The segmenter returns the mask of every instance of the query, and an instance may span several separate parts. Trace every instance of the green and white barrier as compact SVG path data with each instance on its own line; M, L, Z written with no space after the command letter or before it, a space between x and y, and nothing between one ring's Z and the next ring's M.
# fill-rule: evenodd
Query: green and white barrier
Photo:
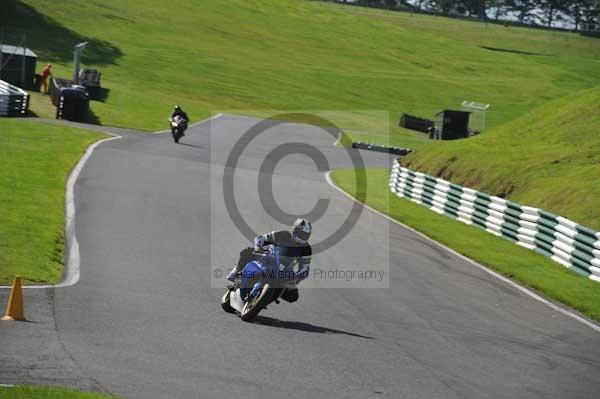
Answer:
M390 189L397 195L427 207L436 212L453 218L467 224L479 227L493 234L510 240L523 247L534 250L547 256L559 263L600 283L600 233L565 218L540 209L522 205L451 183L451 182L405 168L395 160L390 179Z

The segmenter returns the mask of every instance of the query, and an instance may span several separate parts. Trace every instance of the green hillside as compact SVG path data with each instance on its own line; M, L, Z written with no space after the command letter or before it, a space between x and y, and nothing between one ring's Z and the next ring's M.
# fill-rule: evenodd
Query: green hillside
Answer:
M440 143L426 148L404 159L404 164L421 171L440 176L461 184L504 197L509 197L514 201L551 210L594 228L600 230L600 123L600 88L595 88L553 101L509 123L467 140Z
M56 76L70 77L72 64L72 46L82 40L90 43L84 54L84 64L101 69L106 98L91 105L95 118L103 124L133 127L150 130L162 129L166 115L175 102L184 105L194 119L201 119L214 110L307 109L389 110L393 125L402 111L429 116L444 108L457 106L464 99L491 103L490 124L495 126L526 113L533 107L575 91L600 84L600 41L569 33L551 32L368 9L301 0L182 0L174 4L158 0L123 1L117 0L88 1L62 0L59 7L52 0L24 0L6 32L27 31L27 46L39 53L40 63L53 62ZM386 131L387 121L366 118L348 118L344 127L374 132ZM392 126L393 139L417 144L424 139Z

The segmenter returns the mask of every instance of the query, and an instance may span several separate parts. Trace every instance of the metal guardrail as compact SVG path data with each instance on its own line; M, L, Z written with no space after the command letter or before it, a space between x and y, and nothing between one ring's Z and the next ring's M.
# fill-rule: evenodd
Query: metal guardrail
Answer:
M352 148L363 149L372 151L383 152L397 155L404 156L411 152L412 150L408 148L404 148L384 146L380 145L361 142L352 142Z
M0 115L5 116L23 116L27 114L29 106L29 94L20 88L2 80L0 80Z
M397 195L427 207L438 213L485 230L493 234L510 240L521 246L538 252L574 271L595 281L600 282L600 233L562 217L541 209L525 206L497 197L455 184L448 181L402 167L396 159L394 163L389 183L391 191Z

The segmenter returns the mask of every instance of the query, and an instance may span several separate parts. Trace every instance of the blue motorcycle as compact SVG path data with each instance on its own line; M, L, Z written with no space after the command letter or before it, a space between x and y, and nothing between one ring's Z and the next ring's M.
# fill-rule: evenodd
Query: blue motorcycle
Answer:
M311 250L309 246L295 246L269 245L264 247L262 251L255 251L252 258L238 275L234 283L227 286L227 290L223 296L221 302L222 309L229 313L239 312L242 321L252 321L262 309L266 309L268 305L274 302L280 303L279 298L286 300L286 292L296 290L297 284L308 276L311 257Z

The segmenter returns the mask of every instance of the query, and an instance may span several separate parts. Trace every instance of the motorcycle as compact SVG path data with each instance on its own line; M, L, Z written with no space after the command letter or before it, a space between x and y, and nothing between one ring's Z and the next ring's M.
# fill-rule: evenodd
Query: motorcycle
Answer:
M175 117L169 119L171 131L172 136L175 143L179 142L180 138L184 136L184 132L186 128L187 121L180 115L176 115Z
M278 304L280 298L290 302L296 301L297 297L290 299L285 293L296 289L297 284L308 276L311 254L311 249L307 246L300 247L277 245L268 245L261 250L253 252L253 260L249 261L238 275L235 282L228 286L221 300L221 305L224 311L230 313L239 312L242 321L252 321L268 305L274 302Z

